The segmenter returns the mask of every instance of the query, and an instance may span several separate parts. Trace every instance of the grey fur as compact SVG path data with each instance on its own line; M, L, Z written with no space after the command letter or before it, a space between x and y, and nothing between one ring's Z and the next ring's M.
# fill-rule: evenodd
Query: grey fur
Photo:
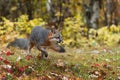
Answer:
M29 40L24 38L19 38L17 39L16 39L8 44L7 47L8 48L12 47L10 46L14 47L18 47L18 48L27 50L28 48L28 46Z
M37 26L34 28L33 29L30 36L30 43L32 43L37 46L41 46L44 42L45 43L46 40L48 36L49 30L43 28L38 26Z
M51 46L52 44L57 45L59 44L53 42L55 41L59 43L62 41L61 34L59 33L58 33L47 41L51 43L47 45L45 45L48 38L48 37L50 30L44 28L40 26L37 26L33 28L31 32L29 40L29 45L28 52L29 54L33 46L36 46L39 51L41 51L41 58L45 57L43 56L47 57L48 55L47 51L45 50L45 46ZM65 49L63 47L59 46L58 45L59 49L58 52L65 52ZM59 35L60 34L60 36L55 36L58 35Z

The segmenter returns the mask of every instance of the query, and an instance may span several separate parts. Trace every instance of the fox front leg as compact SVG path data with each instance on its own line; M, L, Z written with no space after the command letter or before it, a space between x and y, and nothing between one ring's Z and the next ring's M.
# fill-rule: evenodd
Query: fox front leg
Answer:
M42 57L45 57L43 56L48 57L48 54L46 50L44 49L46 48L41 48L41 53Z
M61 46L57 44L53 44L55 43L51 44L50 48L56 51L61 53L65 52L65 49Z
M46 50L44 49L46 48L41 47L37 47L40 52L41 50L41 57L43 60L44 56L47 57L48 57L48 54Z

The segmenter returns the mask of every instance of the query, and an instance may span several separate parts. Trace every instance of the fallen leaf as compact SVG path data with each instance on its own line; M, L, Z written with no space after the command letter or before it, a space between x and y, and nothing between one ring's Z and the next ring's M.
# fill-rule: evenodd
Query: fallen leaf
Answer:
M2 55L1 57L0 55L0 61L4 60L3 59Z
M4 60L2 61L6 64L7 64L11 63L7 60Z
M20 61L22 59L21 56L17 56L19 57L15 60L17 61Z
M7 56L10 56L11 54L10 50L9 52L8 50L6 53Z
M58 61L54 64L58 67L63 67L61 68L65 67L65 63L60 59L58 59Z
M26 58L27 60L31 60L29 59L33 58L32 55L27 55Z

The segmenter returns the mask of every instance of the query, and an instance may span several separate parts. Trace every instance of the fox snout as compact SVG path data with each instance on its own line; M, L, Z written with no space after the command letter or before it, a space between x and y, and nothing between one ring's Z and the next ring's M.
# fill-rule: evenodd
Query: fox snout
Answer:
M58 41L58 43L63 43L63 40L59 38Z
M48 40L51 42L58 43L62 43L64 41L62 39L56 38L52 38Z

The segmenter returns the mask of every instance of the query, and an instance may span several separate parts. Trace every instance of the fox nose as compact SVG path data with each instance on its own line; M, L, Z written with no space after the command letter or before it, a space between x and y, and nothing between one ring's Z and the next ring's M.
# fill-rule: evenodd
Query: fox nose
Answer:
M62 41L60 38L59 43L63 43L63 39Z

